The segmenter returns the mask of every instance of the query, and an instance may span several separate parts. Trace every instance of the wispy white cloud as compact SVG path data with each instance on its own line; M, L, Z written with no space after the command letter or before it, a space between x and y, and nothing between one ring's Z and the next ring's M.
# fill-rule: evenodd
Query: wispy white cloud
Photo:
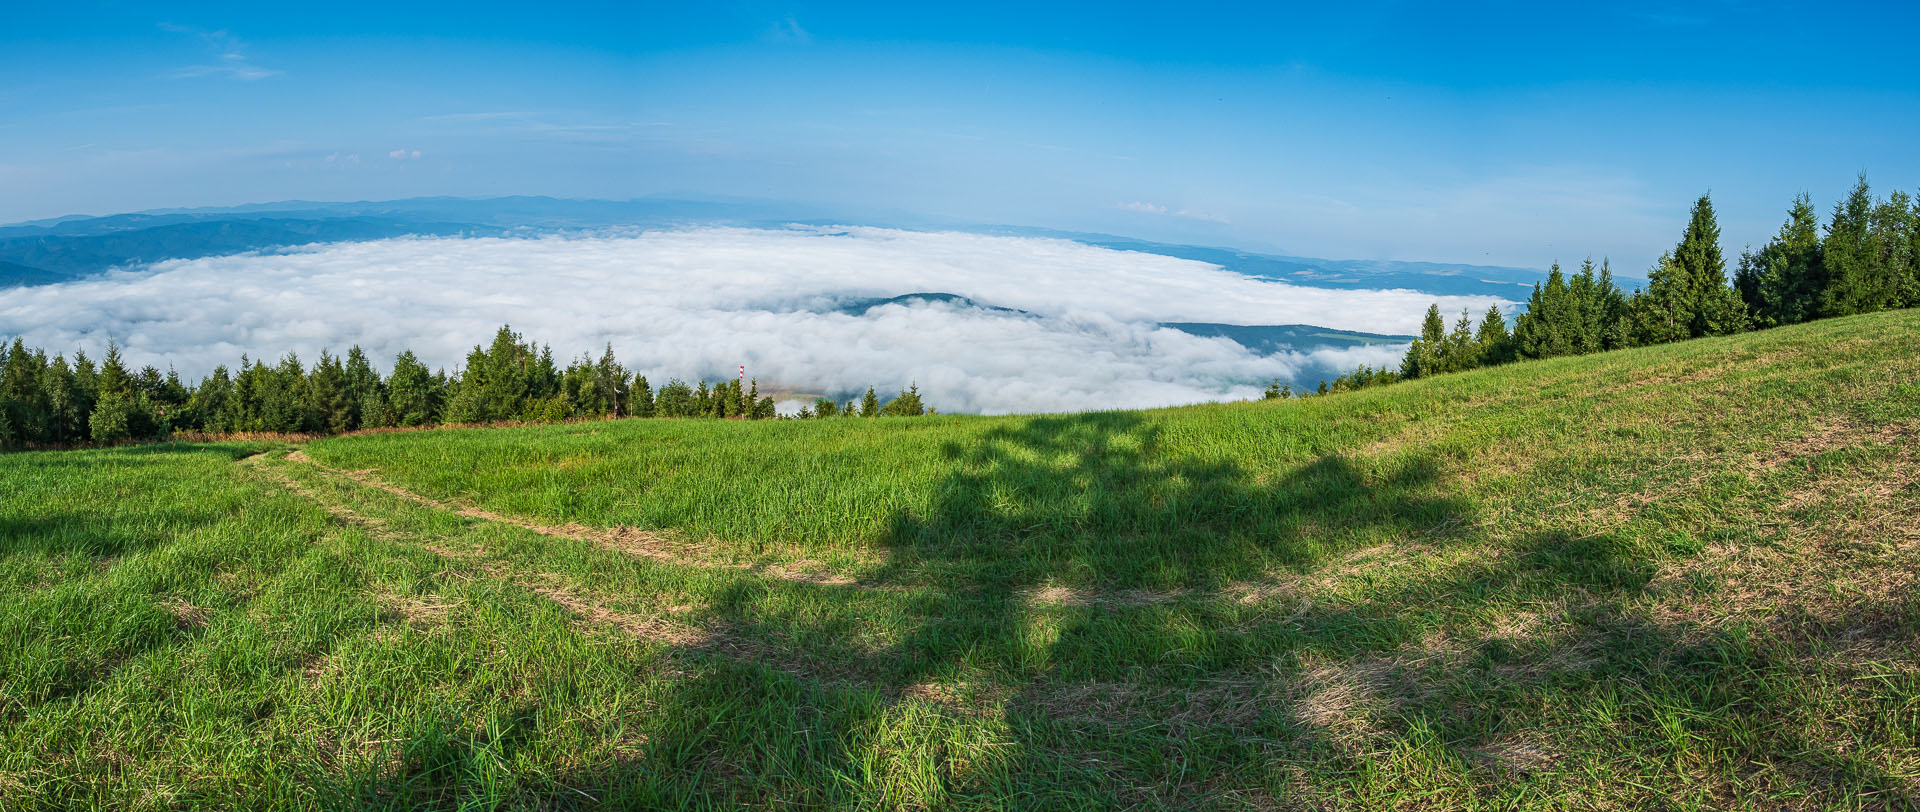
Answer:
M793 15L789 14L773 22L765 29L764 38L771 41L804 44L810 44L814 41L812 34L803 27Z
M1231 221L1224 216L1190 208L1173 209L1167 206L1141 201L1117 203L1114 208L1125 211L1147 214L1161 215L1227 224Z
M193 36L202 40L215 61L211 63L187 66L168 74L172 78L192 78L219 76L245 81L258 80L280 75L281 71L270 69L254 64L247 55L242 42L225 30L206 30L163 22L159 28L169 32Z
M408 239L314 246L289 252L163 262L146 272L9 292L0 305L0 335L19 334L38 347L100 349L111 335L135 363L176 364L185 374L294 349L310 362L321 348L359 344L383 361L410 347L431 364L451 367L503 322L570 355L612 342L621 357L654 380L719 376L741 364L767 388L844 392L874 385L887 392L917 381L937 407L955 411L1008 412L1146 406L1255 397L1267 378L1312 379L1366 363L1393 363L1403 348L1390 345L1259 356L1226 339L1198 337L1158 326L1157 322L1304 323L1380 332L1411 332L1436 297L1444 310L1485 309L1491 298L1308 288L1254 279L1199 262L1056 240L859 228L768 230L708 228L632 235L529 239ZM1027 314L941 304L889 305L852 315L831 306L850 297L888 297L917 292L948 292Z

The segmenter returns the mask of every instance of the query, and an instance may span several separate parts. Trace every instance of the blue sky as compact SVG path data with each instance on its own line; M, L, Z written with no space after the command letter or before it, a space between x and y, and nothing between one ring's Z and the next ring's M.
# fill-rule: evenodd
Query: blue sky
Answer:
M1714 193L1730 251L1773 233L1794 193L1809 191L1824 210L1864 170L1880 191L1920 187L1920 67L1912 46L1920 15L1913 5L1744 3L1471 5L1362 2L1289 6L960 4L872 4L375 5L34 3L7 11L0 52L0 220L272 200L523 194L615 198L660 194L760 197L825 203L850 211L911 211L958 222L1050 226L1340 258L1421 259L1533 266L1606 254L1632 276L1675 241L1693 196Z

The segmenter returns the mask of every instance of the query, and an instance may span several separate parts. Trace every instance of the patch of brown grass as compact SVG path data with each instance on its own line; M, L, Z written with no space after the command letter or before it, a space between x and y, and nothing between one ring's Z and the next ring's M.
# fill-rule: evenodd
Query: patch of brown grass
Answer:
M180 597L171 597L161 602L161 606L174 616L178 628L184 631L192 632L203 628L207 625L209 613L206 609L197 606Z

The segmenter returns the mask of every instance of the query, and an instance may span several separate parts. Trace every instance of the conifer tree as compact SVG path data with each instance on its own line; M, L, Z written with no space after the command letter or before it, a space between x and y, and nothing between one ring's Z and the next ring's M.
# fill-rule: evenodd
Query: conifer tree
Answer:
M633 375L617 362L609 342L594 369L594 382L605 412L615 416L626 416L633 413L631 387Z
M1478 365L1489 366L1507 363L1510 359L1511 345L1512 340L1503 315L1497 305L1491 305L1481 320L1474 339L1478 349Z
M1544 284L1536 283L1525 311L1518 316L1513 334L1514 345L1519 355L1529 358L1547 358L1570 354L1575 350L1574 336L1579 320L1578 311L1563 273L1556 261L1550 268L1548 277Z
M83 350L77 349L75 353L73 383L79 423L77 427L79 434L84 435L87 430L85 424L85 416L90 414L99 392L99 382L97 369L94 363Z
M410 350L403 350L396 358L387 386L388 406L393 416L392 422L397 426L408 427L428 425L438 421L439 411L434 382L428 370Z
M1758 252L1750 252L1742 257L1740 288L1754 322L1761 326L1775 326L1798 323L1814 318L1818 313L1826 283L1818 215L1808 194L1797 195L1778 234Z
M203 431L218 433L236 430L225 423L233 392L233 386L227 366L220 365L196 387L190 400L190 411L196 416L198 427Z
M1871 244L1875 252L1874 261L1876 266L1875 281L1878 291L1872 302L1876 310L1895 309L1905 306L1920 293L1913 288L1916 283L1915 268L1916 258L1911 254L1916 226L1914 211L1909 205L1909 199L1904 191L1896 191L1875 207L1871 223Z
M347 422L350 429L386 427L392 423L385 386L365 353L357 344L349 349L344 365L345 383L349 414Z
M630 411L632 416L646 418L654 417L656 413L656 402L654 394L645 376L635 376L630 389Z
M1745 329L1745 307L1728 283L1723 255L1719 244L1720 232L1709 195L1702 195L1694 204L1688 225L1680 242L1667 259L1671 267L1650 282L1649 290L1662 285L1671 286L1657 300L1666 306L1670 340L1727 334ZM1662 333L1658 331L1647 335L1654 338Z
M1441 371L1446 372L1464 371L1478 366L1480 353L1474 334L1474 325L1470 312L1464 308L1453 328L1446 337L1441 354Z
M1648 276L1648 285L1628 300L1629 341L1634 347L1672 342L1689 338L1692 319L1691 303L1686 299L1688 285L1684 277L1685 271L1674 262L1670 253L1661 256Z
M1850 315L1878 310L1883 301L1884 285L1872 228L1874 204L1866 177L1862 174L1846 198L1836 204L1822 244L1822 255L1827 273L1827 284L1821 296L1821 316L1832 317Z
M676 378L659 388L655 398L655 414L662 417L685 417L695 414L695 400L692 389L682 380Z
M1444 347L1446 326L1437 304L1431 305L1424 318L1420 337L1411 344L1402 364L1402 376L1409 378L1416 378L1440 373Z
M49 443L77 443L85 440L88 434L87 415L81 404L75 375L62 355L56 355L48 365L41 377L43 396L48 415L47 434Z
M881 408L874 389L871 385L862 398L858 415L865 418L877 417Z
M341 360L323 349L310 374L307 392L308 431L332 434L341 433L353 429L353 410L356 405L347 387L347 379Z
M22 339L17 337L4 354L4 363L0 363L0 413L6 413L11 436L0 436L0 444L14 446L49 441L51 421L42 378L46 365L43 351L26 349Z
M926 412L924 405L917 390L917 383L911 385L909 389L901 391L896 397L888 402L880 411L881 415L894 416L923 416Z

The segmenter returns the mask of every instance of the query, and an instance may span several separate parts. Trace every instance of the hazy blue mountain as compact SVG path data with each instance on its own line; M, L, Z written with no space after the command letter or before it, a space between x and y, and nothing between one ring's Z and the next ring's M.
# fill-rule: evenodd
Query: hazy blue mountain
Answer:
M10 262L0 261L0 288L18 286L49 284L66 280L64 275L38 268Z
M1198 336L1227 338L1256 353L1264 355L1293 350L1304 351L1326 346L1341 347L1386 343L1410 342L1415 336L1366 333L1299 324L1281 325L1245 325L1167 322L1159 325Z
M1141 252L1205 262L1248 276L1303 286L1342 289L1406 289L1442 295L1487 295L1510 299L1524 299L1534 283L1546 275L1539 269L1414 261L1372 260L1342 260L1257 253L1228 248L1160 243L1104 234L1015 227L992 227L989 232L1009 235L1060 238L1113 249Z
M1473 294L1520 300L1542 273L1534 269L1422 262L1322 259L1257 253L1226 248L1160 243L1117 236L1008 226L968 226L895 211L856 212L793 202L724 198L654 197L617 201L518 196L481 199L434 197L387 201L334 202L288 201L227 207L157 210L97 217L69 216L0 227L0 285L46 284L167 259L203 257L321 242L379 239L410 235L504 235L621 227L648 229L706 225L777 227L795 223L820 225L855 223L901 228L961 230L982 233L1067 239L1098 246L1202 261L1257 278L1324 288L1402 288L1437 294Z
M82 277L116 267L129 267L170 259L188 259L303 244L377 239L408 235L473 235L502 232L498 227L371 217L347 217L330 219L244 218L195 219L180 221L165 217L154 218L160 224L146 225L139 219L116 216L112 226L77 220L58 224L37 235L22 234L17 227L0 232L0 261L40 269L45 274L29 284L43 284Z
M863 315L875 308L888 305L899 305L912 306L918 304L941 303L956 307L971 308L1008 314L1031 315L1026 311L1005 307L982 304L968 297L957 294L936 292L932 293L912 293L882 298L858 298L843 300L832 311L854 315Z
M1270 325L1241 325L1218 323L1162 322L1157 325L1197 336L1226 338L1239 344L1252 352L1263 355L1292 351L1305 352L1324 347L1339 347L1412 341L1415 336L1382 334L1343 330L1302 324ZM998 314L1032 316L1030 312L1018 309L986 304L962 295L944 292L916 292L892 297L852 298L811 309L855 315L864 315L875 308L888 305L918 306L936 303L958 308L973 308Z

